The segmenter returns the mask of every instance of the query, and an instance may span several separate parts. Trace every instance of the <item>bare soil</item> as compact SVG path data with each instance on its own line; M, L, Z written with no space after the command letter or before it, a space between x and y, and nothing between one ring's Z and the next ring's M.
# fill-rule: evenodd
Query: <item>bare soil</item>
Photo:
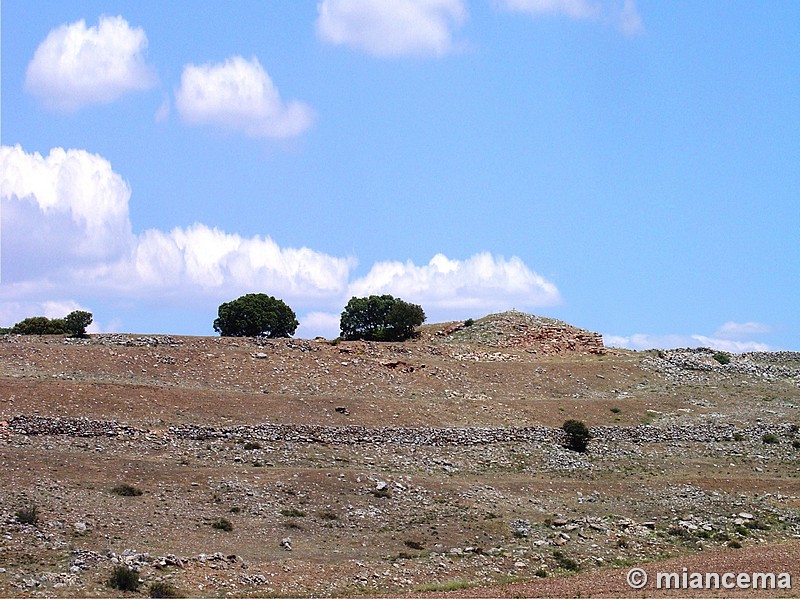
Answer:
M796 578L800 540L800 409L800 363L796 354L740 355L724 366L708 352L593 352L560 340L547 348L516 343L528 322L512 314L476 322L474 331L451 324L424 328L419 338L402 344L99 334L83 341L50 336L0 336L0 595L10 597L81 597L146 596L153 582L166 582L184 596L531 596L798 595L792 590L631 590L624 577L634 565L650 571L787 571ZM561 426L566 419L583 420L595 434L586 454L566 450ZM130 565L142 580L137 592L124 592L107 585L114 565ZM37 522L25 524L19 511L36 506ZM122 496L114 488L123 483L138 489L142 495ZM230 531L213 527L223 518L231 523Z

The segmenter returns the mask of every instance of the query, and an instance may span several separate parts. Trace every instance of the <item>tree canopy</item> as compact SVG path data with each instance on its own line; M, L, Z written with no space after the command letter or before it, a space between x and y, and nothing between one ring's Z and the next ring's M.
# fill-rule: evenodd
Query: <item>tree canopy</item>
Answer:
M222 336L240 337L257 336L263 336L272 338L285 337L292 337L299 323L293 310L283 301L262 293L254 293L245 295L219 306L218 317L213 324L214 330Z
M415 327L421 325L425 320L424 310L418 305L412 304L390 295L372 296L362 298L352 297L341 314L340 325L340 334L343 339L348 340L362 339L376 341L400 341L408 339L413 336Z
M85 311L78 310L70 313L64 318L65 330L74 337L84 337L86 334L86 328L92 323L93 319L92 313Z
M58 318L50 319L44 316L30 317L24 319L16 324L10 329L10 333L14 334L31 335L50 335L69 334L75 337L83 337L86 333L86 329L92 322L93 318L92 313L85 311L78 310L72 312L63 318Z

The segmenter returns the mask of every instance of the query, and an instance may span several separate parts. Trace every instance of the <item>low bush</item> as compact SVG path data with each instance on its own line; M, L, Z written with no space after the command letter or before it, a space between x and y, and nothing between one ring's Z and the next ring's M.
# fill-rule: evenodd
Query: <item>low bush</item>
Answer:
M30 525L36 525L39 520L39 508L35 505L30 505L21 508L15 512L15 517L19 523Z
M117 485L113 487L111 491L115 494L119 496L126 497L133 497L140 496L143 494L142 490L136 487L126 483L122 483Z
M560 551L556 551L553 553L553 557L560 568L569 571L578 571L580 568L579 564L573 559L569 558Z
M566 420L562 427L566 434L566 440L565 447L576 452L587 452L588 443L592 436L588 428L583 422L575 420Z
M111 575L107 583L109 587L123 591L136 592L140 584L138 572L127 566L123 565L119 565L114 567Z
M717 352L711 357L720 364L723 365L729 364L731 362L731 358L730 354L723 352Z
M762 442L765 444L777 444L781 441L778 435L773 433L765 433L762 437Z
M154 582L149 586L148 595L151 598L180 598L184 596L171 584L163 581Z
M224 518L219 518L212 522L212 528L224 531L229 532L233 530L233 525L228 519Z

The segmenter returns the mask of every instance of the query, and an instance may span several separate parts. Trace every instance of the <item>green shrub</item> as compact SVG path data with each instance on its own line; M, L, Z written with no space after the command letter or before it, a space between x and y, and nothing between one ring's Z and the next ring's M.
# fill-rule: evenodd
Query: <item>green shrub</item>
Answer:
M123 565L114 566L111 576L107 582L108 586L119 590L133 592L137 591L140 584L138 572L127 566Z
M306 513L300 510L293 508L283 509L280 512L281 515L287 517L292 517L297 518L306 516Z
M15 516L18 522L27 525L36 525L39 520L39 508L35 505L30 505L21 508L15 512Z
M113 487L111 491L115 494L119 496L128 497L133 497L140 496L143 494L142 490L136 487L126 483L122 483L117 485Z
M733 435L733 440L736 441L743 441L745 438L746 437L742 434L738 432L735 432Z
M717 352L713 354L712 358L718 362L719 364L724 365L731 363L731 358L730 354L723 352Z
M228 519L224 518L219 518L212 522L212 528L224 531L229 532L233 530L233 525Z
M547 572L545 569L541 568L534 573L535 577L543 578L547 577Z
M569 571L577 571L581 568L575 560L570 558L565 555L560 551L556 551L553 553L553 557L560 568Z
M792 443L792 447L795 449L800 449L800 440L793 440Z
M470 318L469 318L464 321L464 327L471 327L474 323L474 319Z
M149 586L148 595L151 598L180 598L184 596L171 584L167 582L159 581L161 582L154 582Z
M565 447L576 452L586 452L591 435L588 428L583 422L575 420L568 420L563 424L562 428L566 434L566 440Z
M12 327L10 333L14 334L29 335L54 335L67 333L66 326L64 319L49 319L43 316L31 317L24 319Z
M778 435L773 433L765 433L762 437L762 442L765 444L777 444L781 441Z
M609 410L613 413L616 414L622 411L621 410L621 409L617 407L613 407Z
M740 541L736 540L732 540L727 543L728 547L736 549L742 548L742 545Z
M256 441L248 441L243 446L245 450L252 450L261 449L262 447L260 443Z

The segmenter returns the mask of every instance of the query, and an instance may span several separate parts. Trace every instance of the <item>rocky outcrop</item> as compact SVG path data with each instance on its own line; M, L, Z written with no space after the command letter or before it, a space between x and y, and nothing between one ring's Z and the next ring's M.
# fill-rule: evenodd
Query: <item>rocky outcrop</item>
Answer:
M477 343L495 347L522 349L532 353L551 354L577 353L582 354L604 354L605 350L601 334L582 329L561 321L513 310L501 313L489 315L468 326L449 326L440 332L441 337L454 342Z

